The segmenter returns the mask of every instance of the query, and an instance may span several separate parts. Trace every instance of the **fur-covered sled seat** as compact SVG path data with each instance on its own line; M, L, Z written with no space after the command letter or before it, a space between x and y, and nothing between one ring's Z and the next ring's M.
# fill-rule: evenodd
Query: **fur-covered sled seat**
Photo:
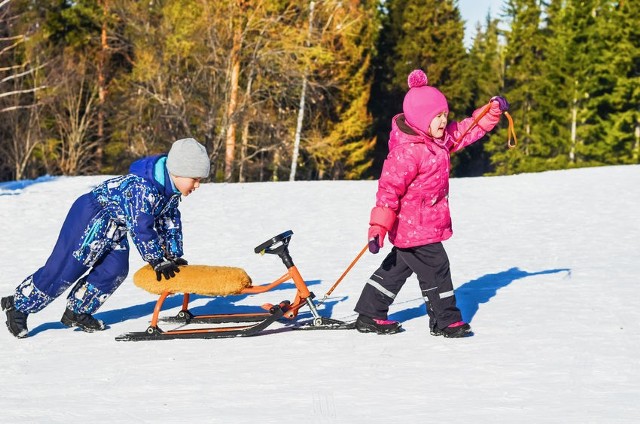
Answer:
M168 280L164 279L157 281L156 274L151 265L146 265L138 270L133 277L135 285L151 293L160 295L167 291L174 293L190 293L211 296L223 296L241 293L243 289L251 287L252 283L251 279L243 269L234 267L198 265L189 265L180 267L180 272L174 277Z

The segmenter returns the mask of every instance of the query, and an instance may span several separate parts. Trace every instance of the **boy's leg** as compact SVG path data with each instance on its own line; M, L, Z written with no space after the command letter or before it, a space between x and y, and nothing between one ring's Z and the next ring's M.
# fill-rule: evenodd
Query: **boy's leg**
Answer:
M67 300L67 308L78 314L91 314L95 312L122 283L126 279L129 269L129 251L126 237L115 249L110 251L100 259L86 277L77 282L69 294Z
M402 261L398 259L398 249L394 247L384 260L381 265L372 275L365 285L358 301L354 309L358 313L371 318L386 319L389 308L408 277L412 274L412 270Z
M18 285L12 296L2 298L2 309L6 312L7 318L6 324L10 332L15 336L20 338L28 336L27 319L28 314L38 312L49 304L87 271L89 267L77 260L73 254L88 226L99 209L90 200L94 197L90 194L82 196L75 201L68 213L52 252L44 266L28 277Z
M82 241L82 237L97 211L92 205L87 195L83 195L75 201L68 213L52 252L44 265L33 274L26 278L16 289L14 296L15 308L24 313L36 313L45 307L61 294L90 268L74 258L73 253Z
M79 280L72 289L67 298L67 307L60 322L69 327L76 326L87 332L97 331L106 329L104 322L92 316L121 284L128 275L128 246L126 237L119 247L109 252L99 260L91 271L86 277Z
M417 275L422 292L427 302L427 308L430 320L430 329L442 329L452 324L462 320L461 312L457 307L450 271L449 260L441 242L410 249L399 250L399 256Z

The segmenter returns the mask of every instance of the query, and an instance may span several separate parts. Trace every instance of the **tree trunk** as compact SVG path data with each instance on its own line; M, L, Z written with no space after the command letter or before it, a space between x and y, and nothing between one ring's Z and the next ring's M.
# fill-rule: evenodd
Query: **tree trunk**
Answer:
M635 131L635 139L634 152L633 156L636 162L636 163L640 163L640 117L639 115L636 122Z
M298 114L296 130L294 138L294 143L291 168L290 172L289 181L295 181L295 176L297 168L297 162L299 154L299 148L302 128L304 117L304 109L306 93L307 82L306 75L303 79Z
M576 137L577 139L577 99L573 98L573 104L571 110L572 115L571 122L571 140L569 156L570 162L575 163Z
M232 49L230 55L230 83L229 100L227 112L227 127L225 145L225 166L224 177L225 181L230 182L233 175L233 168L235 156L236 139L236 133L237 123L234 115L237 110L240 67L240 55L242 39L242 29L240 23L238 22L234 32L233 43Z
M105 70L109 47L107 39L107 21L109 6L109 0L102 0L101 2L103 15L101 31L101 48L98 59L97 73L98 83L98 98L97 129L98 142L95 154L95 158L98 169L100 169L102 164L104 140L105 102L107 92Z
M299 149L301 134L304 118L304 109L307 83L307 70L305 70L305 74L303 75L301 93L298 114L296 130L294 138L294 143L289 181L295 181L295 176L297 168L297 162L299 154ZM315 6L315 1L311 0L309 6L309 26L307 36L307 48L310 44L313 27L313 17Z
M245 116L243 120L243 128L241 138L241 146L239 164L239 171L238 182L245 182L244 167L247 154L248 147L249 131L249 119ZM251 89L253 77L251 75L248 79L247 86L245 92L245 105L248 103L251 95Z
M275 182L279 181L278 174L278 170L280 162L280 155L277 149L274 153L272 167L272 181Z

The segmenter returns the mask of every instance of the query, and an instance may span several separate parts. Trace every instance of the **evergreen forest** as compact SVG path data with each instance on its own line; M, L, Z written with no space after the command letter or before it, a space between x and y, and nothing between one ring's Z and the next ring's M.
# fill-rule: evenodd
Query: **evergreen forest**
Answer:
M212 162L211 181L238 182L377 178L386 154L391 117L401 112L409 72L420 67L449 100L450 120L462 120L497 94L509 99L518 145L507 149L507 118L479 142L452 156L452 176L500 175L603 165L640 163L640 0L506 0L496 14L478 18L470 48L464 45L464 23L456 0L0 0L0 181L31 179L43 175L125 174L131 161L146 155L165 153L174 140L191 136L207 146Z

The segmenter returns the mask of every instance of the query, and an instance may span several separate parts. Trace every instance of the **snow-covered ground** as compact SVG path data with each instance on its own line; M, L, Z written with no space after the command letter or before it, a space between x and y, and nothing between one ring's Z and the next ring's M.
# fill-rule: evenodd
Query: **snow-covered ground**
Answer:
M19 341L0 327L1 378L0 423L177 423L418 423L640 423L640 166L619 166L511 176L451 180L451 200L455 235L446 243L459 305L476 334L463 340L429 336L424 304L415 278L409 279L392 308L391 318L401 320L406 331L389 337L346 331L295 331L277 322L265 334L247 338L145 342L115 342L116 335L146 329L156 298L126 281L96 315L111 327L103 332L89 334L64 328L59 322L66 295L29 319L30 337ZM242 266L258 285L272 281L286 271L277 256L253 254L254 246L290 228L294 233L289 250L300 271L318 297L323 296L365 244L369 212L374 202L376 181L206 184L182 202L186 258L193 264ZM0 246L0 294L7 296L24 277L45 263L72 200L107 177L56 178L31 185L0 186ZM387 243L380 255L365 254L320 310L325 315L344 320L355 319L353 309L363 285L391 247ZM259 309L260 304L290 299L295 289L288 286L250 297L199 298L191 305L195 313ZM169 298L166 316L179 311L180 298ZM131 254L131 273L144 264L134 249ZM310 317L306 308L299 319Z

